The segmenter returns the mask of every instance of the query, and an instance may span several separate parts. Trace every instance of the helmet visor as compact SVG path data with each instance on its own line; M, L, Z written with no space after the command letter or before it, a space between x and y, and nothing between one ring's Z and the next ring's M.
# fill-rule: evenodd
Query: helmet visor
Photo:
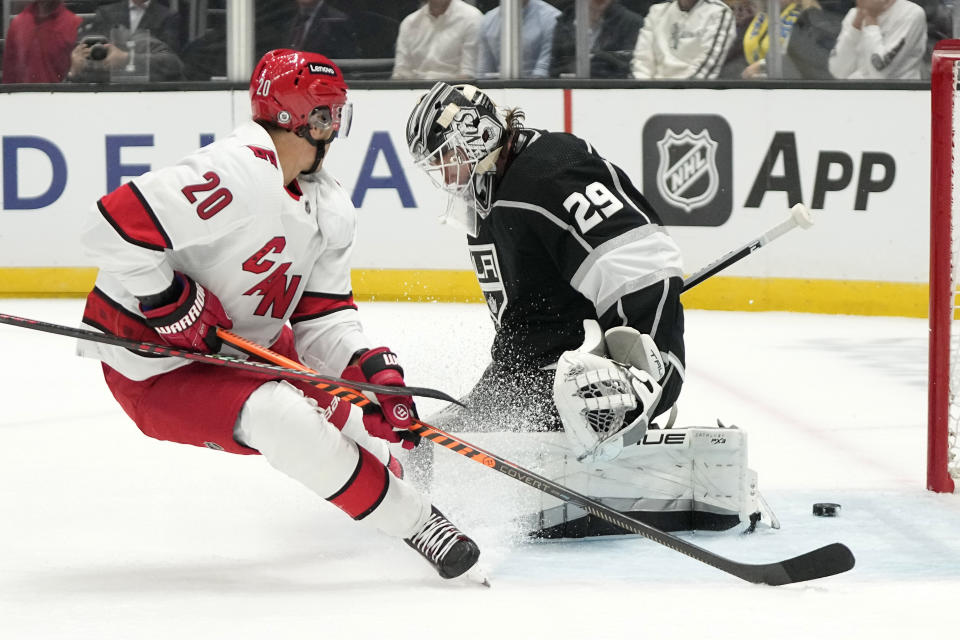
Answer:
M323 106L314 108L310 114L308 119L309 125L322 131L333 130L334 136L344 138L348 136L351 128L352 120L352 103L348 102L340 105L333 105L333 107Z

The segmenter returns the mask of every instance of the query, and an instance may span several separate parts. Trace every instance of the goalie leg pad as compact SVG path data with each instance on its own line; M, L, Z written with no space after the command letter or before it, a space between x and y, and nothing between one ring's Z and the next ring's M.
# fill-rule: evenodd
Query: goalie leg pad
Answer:
M640 443L629 447L614 461L581 463L572 454L565 437L556 433L464 433L465 439L481 447L500 453L520 465L639 520L665 531L700 530L726 530L741 524L749 524L751 514L761 511L756 473L747 466L747 434L739 429L694 427L685 429L651 430ZM474 494L484 496L484 510L498 509L497 518L516 521L523 534L541 538L579 538L625 533L618 528L588 514L580 507L563 502L544 493L531 491L517 483L505 483L497 476L455 456L438 456L435 462L439 488L452 480L475 489Z

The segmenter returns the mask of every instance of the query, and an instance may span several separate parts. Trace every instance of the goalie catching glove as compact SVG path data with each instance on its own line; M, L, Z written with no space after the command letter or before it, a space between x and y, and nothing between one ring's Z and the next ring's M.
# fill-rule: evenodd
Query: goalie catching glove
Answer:
M624 447L639 442L646 432L662 392L661 381L665 370L660 353L651 337L628 327L618 327L608 331L604 342L614 360L598 355L603 350L595 343L598 330L594 321L585 321L585 345L578 350L565 352L558 360L554 383L554 401L577 460L594 462L612 460L621 453Z
M421 436L410 431L416 412L411 396L375 394L374 400L380 407L364 408L364 424L370 434L393 443L402 443L403 448L412 449L420 442ZM342 377L349 380L392 386L404 386L403 371L398 362L397 356L386 347L379 347L361 353L354 364L350 365L343 370Z

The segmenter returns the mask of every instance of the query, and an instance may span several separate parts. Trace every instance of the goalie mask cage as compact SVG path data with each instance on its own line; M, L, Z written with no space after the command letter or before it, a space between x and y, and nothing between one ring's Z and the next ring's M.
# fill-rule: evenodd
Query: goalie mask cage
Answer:
M931 193L929 308L929 346L927 488L939 492L953 492L960 487L960 386L960 321L956 322L958 301L957 293L960 265L960 173L955 152L960 141L960 102L957 97L960 56L960 40L945 40L937 44L932 57L931 78Z

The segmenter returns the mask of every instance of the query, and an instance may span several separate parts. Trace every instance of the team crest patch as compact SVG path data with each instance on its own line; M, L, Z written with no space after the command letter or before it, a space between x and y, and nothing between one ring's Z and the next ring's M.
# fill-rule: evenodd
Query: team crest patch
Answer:
M663 198L672 204L688 213L694 209L710 202L718 192L719 178L716 161L717 144L710 136L709 131L705 129L695 134L685 128L680 134L668 129L662 139L658 142L659 160L657 175L658 187Z
M497 252L493 244L479 244L469 246L472 261L475 269L476 276L490 313L496 325L500 325L503 313L508 301L505 288L503 284Z

